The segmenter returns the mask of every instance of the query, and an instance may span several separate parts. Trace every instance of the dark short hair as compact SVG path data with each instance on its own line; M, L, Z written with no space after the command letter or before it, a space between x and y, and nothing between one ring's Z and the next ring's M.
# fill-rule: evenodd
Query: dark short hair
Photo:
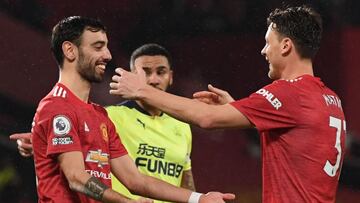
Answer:
M51 44L51 49L56 60L60 68L61 68L63 64L64 56L62 49L62 45L64 41L68 41L73 43L77 46L80 46L81 41L81 37L85 29L95 32L102 30L106 33L106 28L99 19L95 19L86 17L78 16L72 16L63 19L57 24L54 27L52 31Z
M316 54L320 46L322 31L322 22L321 17L315 10L308 6L304 5L297 7L291 7L283 9L278 8L271 12L267 20L268 27L271 23L276 24L272 28L278 32L282 37L287 37L291 39L294 43L297 51L302 58L313 58Z
M138 48L131 54L130 65L131 69L135 64L135 60L139 57L144 56L156 56L158 55L166 57L168 61L170 68L172 68L172 59L170 53L163 47L157 44L153 43L148 43L150 44L145 44Z

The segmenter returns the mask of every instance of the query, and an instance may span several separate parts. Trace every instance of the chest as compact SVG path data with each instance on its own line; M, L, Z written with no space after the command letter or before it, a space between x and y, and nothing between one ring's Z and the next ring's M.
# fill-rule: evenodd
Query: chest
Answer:
M117 125L117 130L123 143L131 156L134 160L139 157L173 163L185 163L188 156L190 145L189 136L189 132L176 122L171 119L144 117L135 117L129 118L122 124Z
M98 150L100 149L108 151L109 139L109 123L105 115L101 113L94 110L85 110L77 112L78 128L78 135L80 139L82 147L86 150Z

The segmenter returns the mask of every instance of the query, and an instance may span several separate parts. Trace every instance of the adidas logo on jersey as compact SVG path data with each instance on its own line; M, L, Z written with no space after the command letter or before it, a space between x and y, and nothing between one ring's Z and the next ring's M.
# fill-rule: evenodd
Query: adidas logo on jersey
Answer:
M54 89L53 94L51 94L55 97L61 97L65 98L66 96L67 91L64 89L63 88L63 87L56 86Z

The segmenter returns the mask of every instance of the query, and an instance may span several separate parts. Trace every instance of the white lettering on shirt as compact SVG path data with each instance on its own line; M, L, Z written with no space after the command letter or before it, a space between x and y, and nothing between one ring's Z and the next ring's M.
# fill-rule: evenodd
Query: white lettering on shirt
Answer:
M111 175L109 172L108 174L101 171L91 170L86 170L86 172L90 174L92 176L98 178L107 179L111 179Z
M275 97L274 96L272 93L267 90L263 89L261 89L256 92L256 93L261 95L265 97L276 110L280 110L279 109L282 105L281 101Z
M333 95L329 95L323 94L323 97L327 106L334 105L339 108L342 109L341 101L338 97Z

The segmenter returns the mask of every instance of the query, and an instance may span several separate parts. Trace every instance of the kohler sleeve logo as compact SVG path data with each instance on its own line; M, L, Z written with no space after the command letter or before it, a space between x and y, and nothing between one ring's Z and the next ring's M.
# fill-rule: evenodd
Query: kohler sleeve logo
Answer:
M276 110L280 110L279 109L282 105L281 101L272 94L272 93L265 89L261 89L256 92L256 93L261 95L265 97Z

